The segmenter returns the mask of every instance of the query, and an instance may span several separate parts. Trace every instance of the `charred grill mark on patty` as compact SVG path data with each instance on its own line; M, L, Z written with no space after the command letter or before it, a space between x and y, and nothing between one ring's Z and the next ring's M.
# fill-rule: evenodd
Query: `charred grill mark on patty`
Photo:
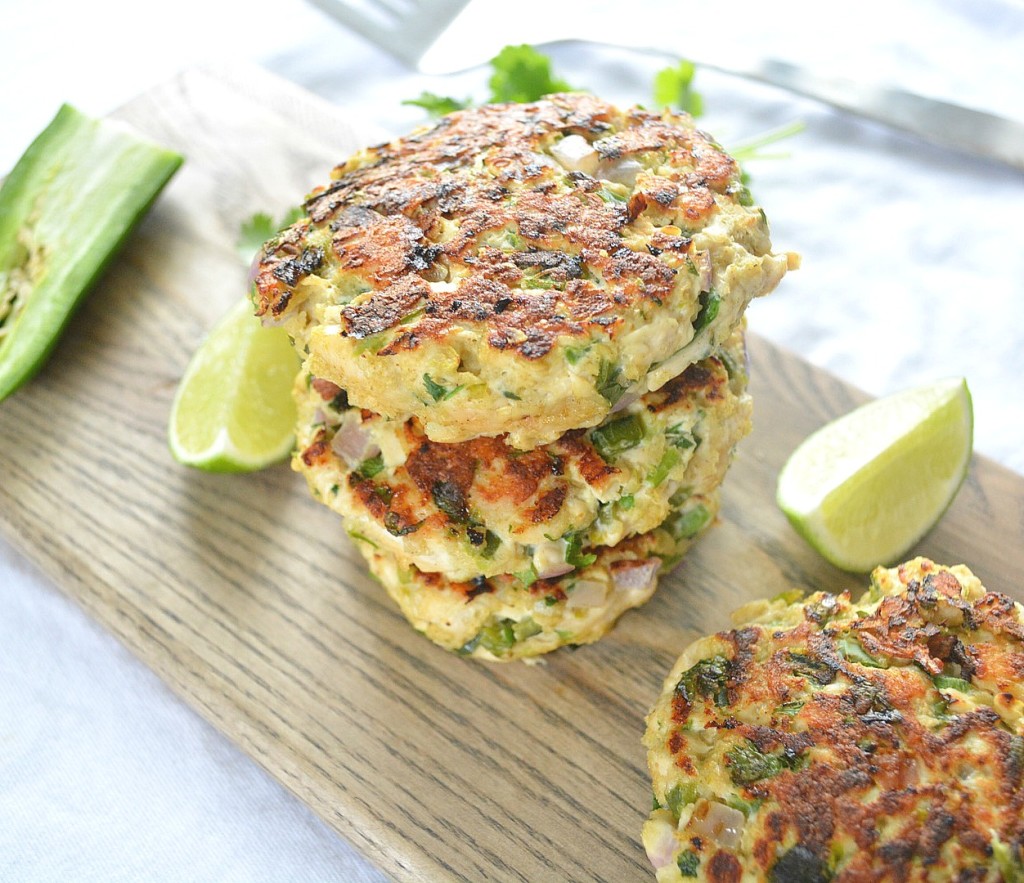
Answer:
M565 435L559 442L560 448L564 450L574 463L581 477L589 484L594 487L600 487L609 479L619 473L618 468L606 462L586 439L586 433L581 430L573 430Z
M696 363L687 367L687 369L656 392L647 395L647 409L652 413L657 413L676 406L684 400L698 397L709 404L726 398L729 380L728 376L721 368L721 363L717 358L713 357L702 363Z
M364 338L391 328L397 324L431 295L429 286L417 276L405 276L371 298L346 306L342 312L346 334L358 338Z
M737 854L745 871L779 881L815 866L823 877L851 883L880 879L911 879L911 869L941 868L950 873L992 867L993 845L998 839L1019 864L1024 834L1024 725L1014 677L1003 660L1024 650L1023 612L1008 596L985 591L973 576L920 559L889 571L876 570L878 594L855 606L848 595L819 594L785 607L780 604L749 625L704 640L698 663L688 656L676 668L685 670L674 693L661 697L659 717L651 716L648 737L660 733L652 751L665 753L680 777L688 777L726 801L729 788L754 807L744 824L755 829L748 850ZM997 711L1000 690L1008 696Z
M525 518L534 524L540 524L550 521L560 512L568 494L568 487L564 482L546 492L537 500L536 504L526 511Z
M323 248L330 243L333 273L356 272L370 290L358 308L346 312L346 333L358 337L395 328L406 315L394 307L396 285L405 290L440 260L440 278L458 277L470 288L458 298L464 309L446 311L433 298L425 316L399 331L401 339L380 355L411 349L447 335L460 322L487 326L486 341L497 350L514 350L530 360L545 356L558 336L586 337L590 328L616 324L609 312L643 300L662 304L674 290L676 272L652 251L623 249L622 237L631 223L651 205L658 211L678 211L692 224L704 222L716 205L714 196L739 178L734 162L703 134L639 109L618 117L612 107L591 96L571 95L527 105L498 105L457 113L426 131L366 150L335 169L335 181L314 190L304 203L308 217L279 239L277 249L266 252L254 284L260 314L281 315L289 306L295 284L324 263ZM560 171L545 151L567 134L588 138L604 160L650 155L657 158L658 175L642 175L628 206L602 197L600 180L578 171ZM515 310L476 310L473 299L492 280L516 290ZM534 301L535 285L558 291L558 305ZM509 244L496 255L490 241L507 233ZM295 249L314 239L317 244L295 254Z
M302 460L308 468L318 465L323 465L329 460L330 454L330 443L327 437L326 430L320 429L314 437L313 441L302 451L301 456Z

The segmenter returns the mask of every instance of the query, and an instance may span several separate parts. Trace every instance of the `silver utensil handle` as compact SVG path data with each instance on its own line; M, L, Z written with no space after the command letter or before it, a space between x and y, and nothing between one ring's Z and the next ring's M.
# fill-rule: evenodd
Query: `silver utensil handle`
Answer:
M1024 171L1024 124L1008 118L893 88L862 84L846 79L811 76L806 70L785 62L771 60L762 62L743 71L728 71L808 97L863 117L912 134L930 142L980 156L993 158Z
M530 39L541 49L558 44L589 44L615 49L626 49L674 60L684 57L705 68L772 85L913 135L925 141L1024 170L1024 122L885 85L861 83L850 79L820 76L792 63L774 60L744 61L742 55L729 58L728 63L718 63L714 57L705 57L680 33L670 27L652 39L650 27L639 28L628 19L619 22L610 39L607 20L599 15L572 16L556 4ZM490 29L469 45L448 38L454 27L422 56L420 70L436 73L462 70L487 61L500 49L500 41L512 39L507 34ZM483 6L470 2L463 15L469 17Z

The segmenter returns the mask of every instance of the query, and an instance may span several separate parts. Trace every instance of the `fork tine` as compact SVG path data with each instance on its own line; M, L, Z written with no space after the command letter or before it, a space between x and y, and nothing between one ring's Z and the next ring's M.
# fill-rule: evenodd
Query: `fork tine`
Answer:
M470 0L309 0L314 4L360 35L410 66L415 67L423 55L467 4Z

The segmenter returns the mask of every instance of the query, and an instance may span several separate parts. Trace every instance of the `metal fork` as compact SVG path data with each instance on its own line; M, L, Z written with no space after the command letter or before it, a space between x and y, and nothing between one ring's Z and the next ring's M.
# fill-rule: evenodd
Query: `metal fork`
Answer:
M1024 125L1019 121L889 86L859 83L848 79L820 76L790 63L771 59L730 59L727 64L686 51L649 45L650 28L632 35L621 18L615 28L615 44L604 39L611 25L595 13L559 18L554 12L558 0L552 0L552 14L541 18L521 15L503 17L501 28L491 27L474 31L472 39L454 40L453 27L471 0L309 0L381 48L421 72L440 74L468 69L489 60L506 43L525 42L540 45L579 41L639 50L651 54L686 58L702 66L775 86L915 136L938 145L1024 169ZM537 31L509 30L517 25L544 28L543 37Z
M427 49L437 40L468 4L470 0L310 0L316 5L376 45L412 67L417 67Z

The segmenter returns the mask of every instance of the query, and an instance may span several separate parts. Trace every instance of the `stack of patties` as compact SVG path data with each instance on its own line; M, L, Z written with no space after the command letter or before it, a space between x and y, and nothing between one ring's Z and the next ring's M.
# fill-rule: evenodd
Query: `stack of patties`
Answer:
M418 631L449 650L494 659L520 658L598 639L624 611L649 599L657 580L716 517L719 486L751 419L741 325L748 302L774 288L787 269L788 256L772 254L765 215L752 203L735 163L687 117L615 108L592 96L572 93L529 104L497 105L453 113L431 127L354 155L305 200L306 217L266 244L254 272L257 311L267 323L284 323L306 360L295 384L299 415L295 463L317 497L340 513L370 568Z

